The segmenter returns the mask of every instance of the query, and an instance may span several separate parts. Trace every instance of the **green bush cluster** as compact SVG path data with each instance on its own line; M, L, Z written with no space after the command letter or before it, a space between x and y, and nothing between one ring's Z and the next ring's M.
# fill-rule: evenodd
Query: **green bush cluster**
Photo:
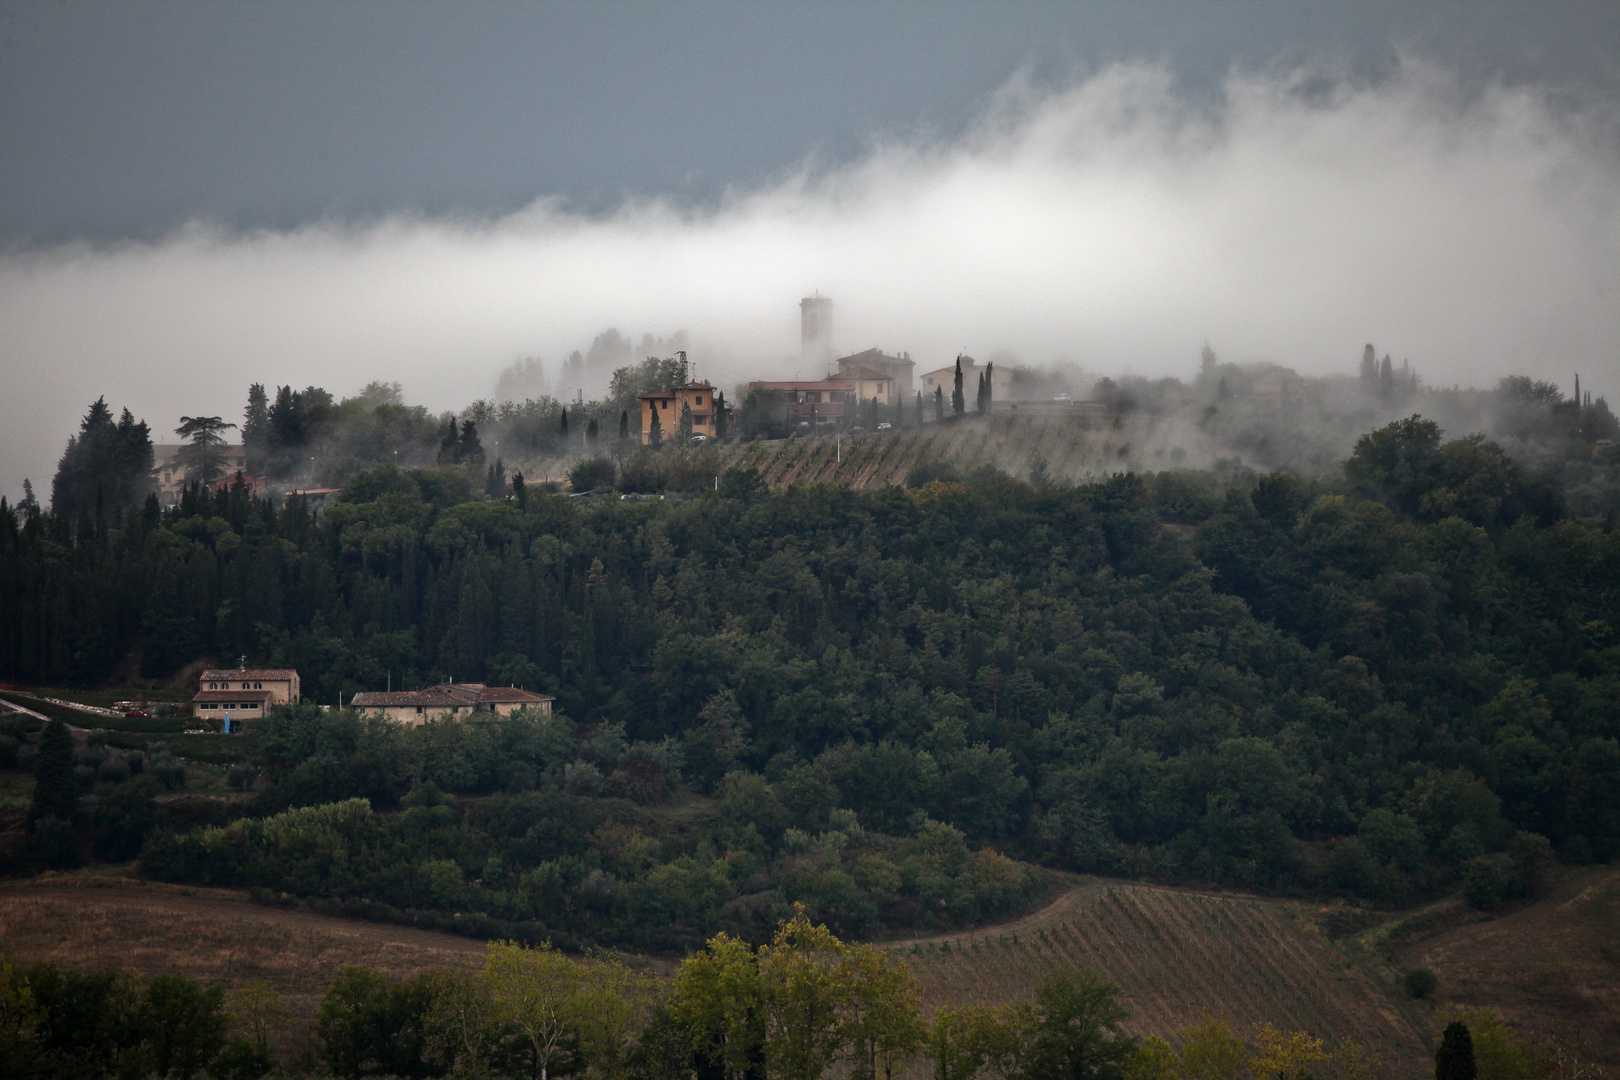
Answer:
M157 830L144 844L141 871L165 880L256 887L266 899L278 894L321 900L345 913L511 937L665 951L692 948L719 929L757 941L798 904L843 933L866 936L880 927L950 927L1005 916L1031 901L1044 885L1035 870L988 849L973 850L959 829L924 818L907 838L867 833L848 810L827 810L823 829L813 833L792 826L775 786L756 774L735 772L723 779L715 813L673 830L631 802L574 795L557 787L456 803L425 782L409 791L398 814L376 814L364 799L299 808L211 827Z
M87 972L64 970L48 962L20 969L0 962L0 1074L15 1080L66 1080L74 1078L212 1077L231 1080L260 1077L275 1063L267 1039L254 1036L250 1026L233 1034L224 991L176 974L160 974L144 982L125 970Z

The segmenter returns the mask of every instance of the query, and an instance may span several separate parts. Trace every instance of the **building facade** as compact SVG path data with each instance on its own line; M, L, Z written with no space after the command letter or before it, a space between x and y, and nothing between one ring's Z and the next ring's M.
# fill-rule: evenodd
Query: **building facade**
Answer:
M153 448L157 493L161 503L168 505L178 502L185 485L185 468L179 459L180 451L188 444L155 444ZM245 446L241 444L228 444L221 448L224 459L224 475L231 478L238 472L245 472L247 465Z
M815 381L756 381L749 384L750 395L765 392L776 395L781 404L785 421L791 425L816 426L838 425L842 422L847 404L854 400L856 382L829 378Z
M235 669L212 669L200 673L198 690L192 700L192 715L198 718L223 721L228 714L232 721L262 718L275 704L297 704L301 699L301 685L297 671L290 669L249 669L244 666Z
M839 378L850 378L859 370L869 370L888 377L892 382L891 394L909 398L913 392L913 374L915 363L906 352L896 356L887 355L875 347L864 351L837 359ZM862 395L866 399L872 395Z
M385 692L365 692L356 694L349 705L367 715L382 716L405 724L420 725L432 720L471 718L478 714L509 716L520 709L529 708L544 714L552 713L554 697L511 687L492 687L482 683L447 683L417 691Z
M922 377L922 392L925 397L931 397L937 388L942 388L947 404L953 394L956 365L954 360L950 366L925 373ZM966 405L971 410L976 399L978 380L981 368L977 361L970 356L962 355L959 359L963 376L963 392ZM992 391L996 380L996 376L992 373Z
M714 386L707 384L694 382L639 396L641 404L641 443L646 446L650 441L653 419L657 416L661 439L670 440L679 438L683 413L690 410L691 436L701 435L713 439L717 433L716 419L718 407Z

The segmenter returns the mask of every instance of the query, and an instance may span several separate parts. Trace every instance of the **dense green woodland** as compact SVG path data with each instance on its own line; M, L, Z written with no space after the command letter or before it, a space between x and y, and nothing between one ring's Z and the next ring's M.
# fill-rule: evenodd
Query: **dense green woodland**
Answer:
M1401 899L1461 880L1477 904L1529 889L1553 851L1573 862L1612 859L1620 842L1620 539L1610 527L1567 517L1557 492L1480 437L1443 442L1437 426L1414 417L1366 435L1335 485L1229 472L1123 475L1085 487L1032 486L997 474L915 488L770 490L735 470L713 491L662 500L473 497L470 470L374 468L317 517L294 497L277 510L242 493L188 494L180 506L64 516L5 507L0 523L0 672L14 681L96 683L131 665L161 677L202 656L299 669L308 700L446 678L518 684L556 694L559 716L409 730L307 707L283 713L254 738L264 769L246 820L153 832L144 857L149 872L182 879L230 881L397 912L471 912L539 934L682 948L723 927L758 937L798 900L844 933L977 921L1026 903L1040 883L998 852L1051 867Z

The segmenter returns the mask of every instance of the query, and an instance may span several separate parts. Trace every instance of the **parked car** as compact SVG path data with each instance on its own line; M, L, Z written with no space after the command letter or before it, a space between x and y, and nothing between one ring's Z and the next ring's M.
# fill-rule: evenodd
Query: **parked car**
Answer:
M887 431L892 429L893 425L889 422L880 422L877 426L877 431Z
M151 715L148 711L137 708L129 708L124 711L123 717L131 719L150 719Z
M689 441L690 444L695 445L701 444L707 442L710 438L704 434L697 434L692 436Z

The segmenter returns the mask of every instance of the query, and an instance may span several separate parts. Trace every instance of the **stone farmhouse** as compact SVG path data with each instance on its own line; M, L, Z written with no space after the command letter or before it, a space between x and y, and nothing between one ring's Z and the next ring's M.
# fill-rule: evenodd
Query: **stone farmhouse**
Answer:
M531 708L543 714L552 713L554 697L511 687L492 687L482 683L445 683L418 691L356 693L350 703L352 707L368 715L383 716L403 723L418 725L434 719L471 718L480 713L507 716L522 708Z
M210 669L201 673L197 692L192 699L192 715L201 719L218 720L227 734L242 720L263 718L274 704L296 704L302 699L298 671L290 669L249 669L244 664L237 669Z

